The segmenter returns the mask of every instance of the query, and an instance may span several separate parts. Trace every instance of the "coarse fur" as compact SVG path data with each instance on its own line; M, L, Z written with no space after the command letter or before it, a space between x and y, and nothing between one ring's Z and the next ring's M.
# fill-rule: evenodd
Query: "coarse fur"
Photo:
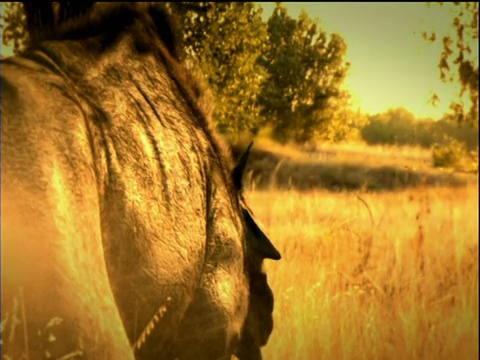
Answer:
M181 64L172 28L168 24L168 15L161 7L138 3L96 4L88 14L62 22L35 37L35 41L22 55L2 61L2 320L10 324L2 334L3 352L13 358L26 356L32 359L68 357L94 359L229 359L234 352L242 359L261 357L260 351L272 329L273 297L261 265L264 258L281 257L255 223L241 195L241 171L234 170L225 146L212 129L202 88Z

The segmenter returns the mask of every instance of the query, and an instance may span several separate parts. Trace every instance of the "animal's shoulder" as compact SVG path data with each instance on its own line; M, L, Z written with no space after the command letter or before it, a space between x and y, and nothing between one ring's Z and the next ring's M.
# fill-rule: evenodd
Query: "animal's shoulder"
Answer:
M22 56L17 56L2 61L1 84L2 124L2 132L10 130L15 131L22 129L44 129L55 128L57 123L65 122L69 117L79 116L81 112L74 98L70 96L69 85L61 74L52 69L54 65L45 60L44 63Z

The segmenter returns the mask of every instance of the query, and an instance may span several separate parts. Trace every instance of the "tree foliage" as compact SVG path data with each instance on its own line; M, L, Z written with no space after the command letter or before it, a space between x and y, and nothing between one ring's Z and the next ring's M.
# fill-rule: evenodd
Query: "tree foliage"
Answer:
M368 122L361 130L362 137L368 144L375 145L403 145L420 146L425 148L448 146L454 141L462 143L469 150L475 150L478 146L478 129L472 130L470 123L459 123L448 117L435 121L431 119L416 119L413 114L403 108L389 109L386 113L375 114L368 117Z
M285 7L278 3L268 22L268 42L266 50L259 59L259 63L266 68L268 76L264 82L259 99L263 109L263 113L273 127L273 136L282 142L292 139L298 142L305 142L317 134L321 127L333 117L331 104L333 100L340 98L342 94L339 88L347 73L348 65L343 63L343 59L346 49L345 41L338 35L333 33L328 41L327 33L319 29L318 22L310 19L305 12L301 13L298 19L294 19L289 16Z
M440 72L440 77L443 81L450 82L458 82L460 86L459 100L451 103L452 117L461 122L468 122L478 129L478 2L461 2L447 3L439 2L437 3L427 3L431 6L438 5L451 13L452 17L452 27L454 30L454 34L442 34L423 32L423 38L432 42L442 41L443 49L438 65ZM461 99L466 92L471 102L470 109L465 105Z
M28 39L28 34L25 25L26 19L22 3L18 2L5 2L1 4L2 6L2 14L0 14L2 22L3 32L3 38L2 40L3 44L7 46L12 45L14 54L15 54L23 50Z
M369 117L369 124L362 129L362 136L369 144L392 144L401 145L410 144L415 137L415 132L414 127L415 119L413 114L403 108L398 108L394 109L389 109L387 112L373 115Z
M248 132L256 133L261 125L260 113L257 98L265 71L256 61L263 50L266 33L266 27L261 17L262 9L249 2L207 2L197 3L190 2L186 3L172 3L171 8L181 25L181 31L183 35L185 59L195 66L200 68L214 95L216 107L214 113L214 117L220 131L237 133Z
M342 91L338 97L330 100L329 104L331 116L317 128L315 139L325 142L355 141L361 139L361 129L367 124L368 120L367 115L363 114L360 110L354 111L351 104L351 96L347 91Z

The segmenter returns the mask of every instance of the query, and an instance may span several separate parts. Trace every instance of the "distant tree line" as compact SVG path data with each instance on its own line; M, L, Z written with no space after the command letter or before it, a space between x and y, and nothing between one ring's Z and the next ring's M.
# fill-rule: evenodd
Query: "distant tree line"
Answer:
M369 144L374 145L405 145L418 146L429 148L436 146L445 146L450 144L453 140L460 143L465 144L468 150L474 150L478 148L478 128L467 122L458 122L453 120L448 116L436 121L432 119L416 119L413 114L403 108L389 109L387 112L368 116L367 124L360 129L362 139Z

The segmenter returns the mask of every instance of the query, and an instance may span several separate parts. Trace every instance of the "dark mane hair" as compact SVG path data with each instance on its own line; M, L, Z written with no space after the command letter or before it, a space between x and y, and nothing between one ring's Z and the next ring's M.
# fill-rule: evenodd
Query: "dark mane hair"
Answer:
M79 40L91 37L98 37L103 48L110 46L138 20L142 21L158 35L168 50L172 57L179 61L180 37L178 31L165 3L158 3L114 2L110 3L88 2L84 7L75 6L70 3L61 3L56 6L45 3L23 3L27 19L27 26L32 46L41 41L56 40ZM148 51L149 47L141 33L137 33L136 46L139 51Z

